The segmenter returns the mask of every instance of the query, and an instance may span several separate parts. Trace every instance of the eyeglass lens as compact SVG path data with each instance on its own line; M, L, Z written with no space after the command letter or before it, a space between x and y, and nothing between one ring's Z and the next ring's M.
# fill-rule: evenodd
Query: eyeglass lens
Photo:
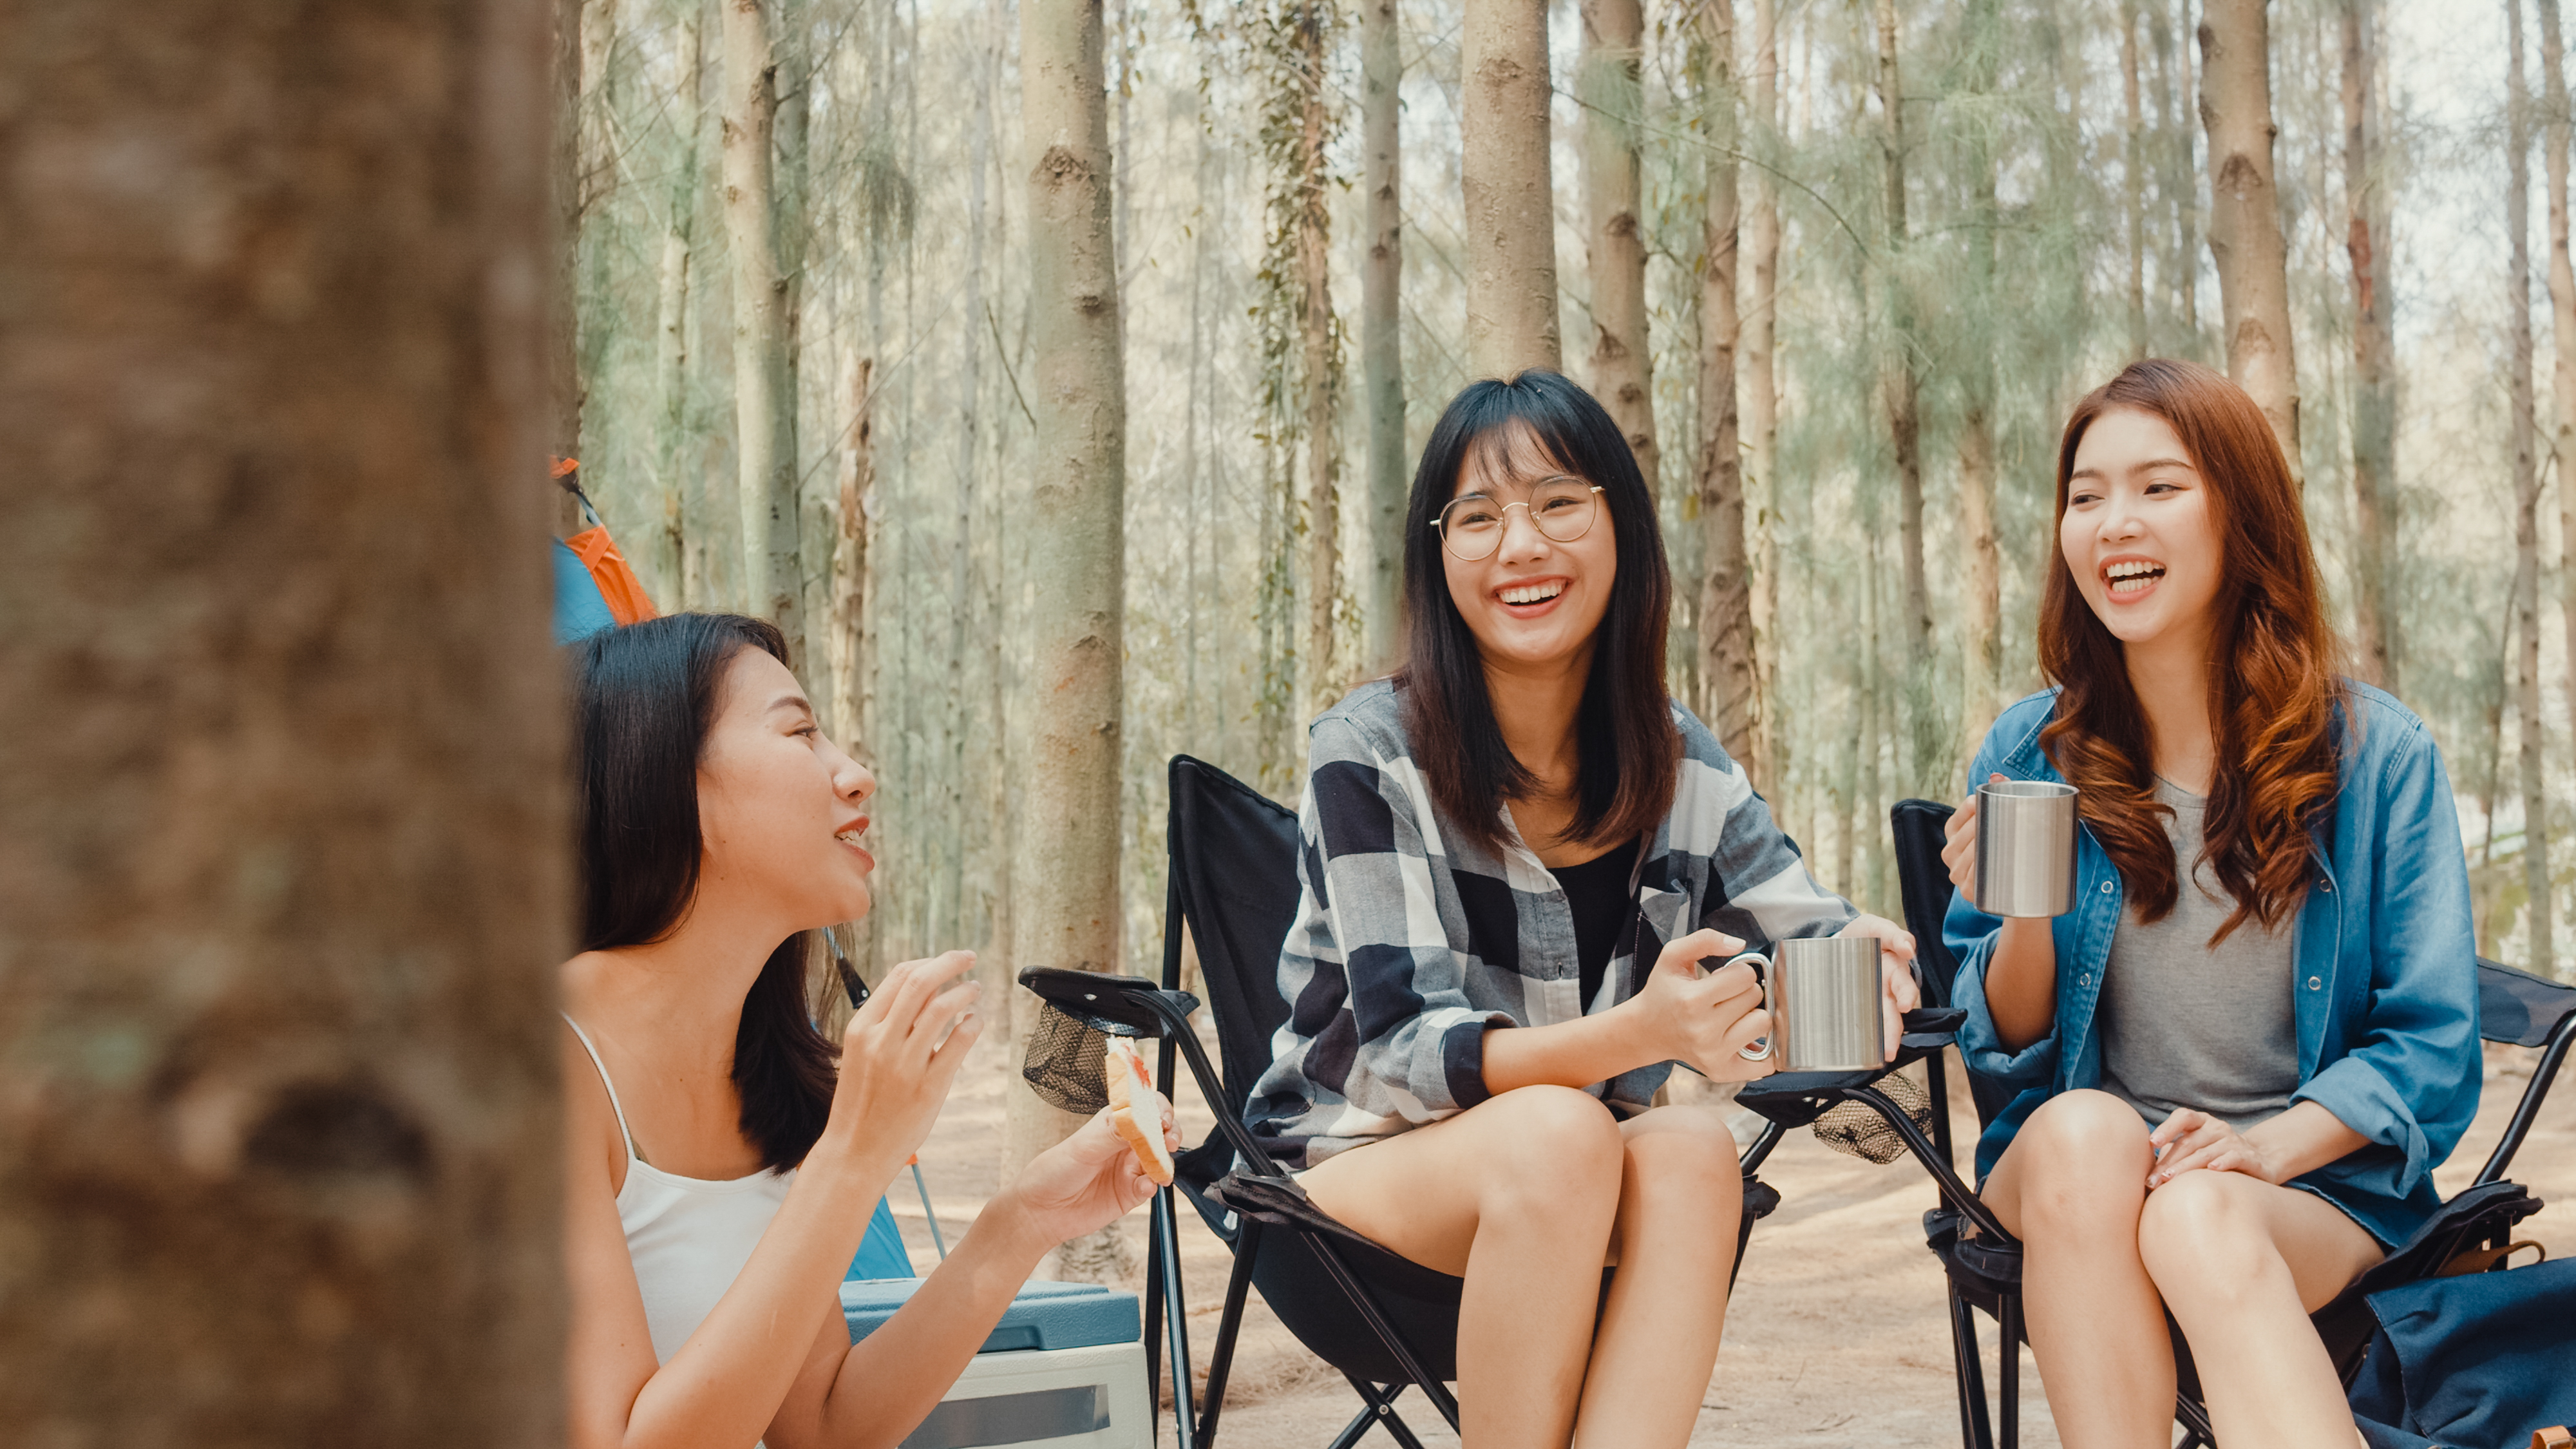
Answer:
M1502 543L1508 508L1526 506L1532 524L1545 536L1556 542L1575 542L1587 533L1597 515L1599 490L1579 479L1563 476L1546 479L1532 487L1525 505L1522 500L1499 501L1484 494L1469 494L1451 501L1440 514L1440 531L1445 546L1463 561L1477 561L1491 555Z

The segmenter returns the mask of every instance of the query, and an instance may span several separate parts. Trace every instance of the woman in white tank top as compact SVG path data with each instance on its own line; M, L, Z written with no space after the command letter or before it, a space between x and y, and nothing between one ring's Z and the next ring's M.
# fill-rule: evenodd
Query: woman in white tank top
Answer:
M894 967L835 1047L812 1024L803 989L813 930L866 913L873 860L862 845L874 778L821 735L772 625L734 616L681 615L598 634L580 646L576 718L585 950L564 965L569 1440L578 1449L666 1445L700 1449L895 1445L934 1408L1048 1248L1113 1221L1144 1200L1152 1187L1125 1146L1100 1118L1034 1161L985 1211L887 1329L850 1344L837 1292L883 1190L926 1135L979 1026L967 951Z

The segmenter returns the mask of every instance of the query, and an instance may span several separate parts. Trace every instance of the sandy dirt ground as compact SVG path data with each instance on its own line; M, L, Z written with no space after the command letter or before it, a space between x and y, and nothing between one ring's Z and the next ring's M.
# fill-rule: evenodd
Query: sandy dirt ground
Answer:
M1757 1225L1730 1307L1723 1350L1690 1441L1694 1449L1745 1446L1926 1446L1956 1444L1959 1431L1940 1266L1923 1245L1920 1216L1937 1201L1927 1177L1908 1159L1883 1167L1832 1152L1802 1130L1782 1142L1761 1173L1783 1196L1781 1208ZM1360 1406L1345 1383L1293 1340L1254 1295L1220 1426L1220 1442L1234 1449L1323 1449ZM942 1227L952 1243L994 1187L1002 1142L1004 1063L988 1048L963 1077L920 1157ZM2513 1175L2550 1203L2521 1229L2557 1256L2576 1255L2576 1086L2569 1071L2516 1161ZM2481 1111L2467 1140L2437 1177L2446 1194L2468 1183L2498 1140L2538 1053L2490 1047ZM1220 1309L1229 1257L1185 1204L1180 1214L1187 1301L1201 1375ZM2036 1368L2023 1357L2023 1443L2036 1449L2058 1444ZM903 1180L892 1197L918 1271L936 1257L922 1204ZM1428 1447L1457 1443L1427 1402L1410 1393L1397 1405ZM1211 1125L1204 1105L1185 1084L1177 1102L1187 1140L1198 1142ZM1141 1210L1124 1221L1141 1287L1146 1217ZM1954 1093L1953 1118L1963 1144L1974 1134L1964 1095ZM1994 1379L1993 1324L1981 1319L1990 1387ZM1393 1446L1393 1439L1372 1433L1362 1445Z

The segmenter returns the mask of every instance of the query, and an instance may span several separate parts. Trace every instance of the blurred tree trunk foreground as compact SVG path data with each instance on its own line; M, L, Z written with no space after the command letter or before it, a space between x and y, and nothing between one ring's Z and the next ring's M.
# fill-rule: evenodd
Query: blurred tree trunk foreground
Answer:
M0 1243L0 1423L16 1445L532 1445L560 1443L559 1132L550 968L566 947L559 665L546 646L546 308L551 287L547 7L541 0L252 7L188 0L152 9L70 0L0 18L0 277L0 621Z

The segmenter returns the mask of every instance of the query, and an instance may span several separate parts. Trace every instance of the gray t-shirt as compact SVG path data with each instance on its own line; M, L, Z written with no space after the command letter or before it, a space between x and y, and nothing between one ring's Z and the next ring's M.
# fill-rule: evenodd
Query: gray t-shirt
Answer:
M2109 952L2098 1020L2103 1049L2102 1088L2130 1103L2153 1126L2180 1106L2205 1111L2241 1130L2285 1110L2299 1082L2294 1010L2294 918L2273 932L2250 920L2214 948L2209 941L2233 909L2233 900L2200 861L2206 800L2158 779L2155 797L2174 811L2165 823L2185 878L2174 909L2157 923L2142 923L2134 907L2122 914Z

